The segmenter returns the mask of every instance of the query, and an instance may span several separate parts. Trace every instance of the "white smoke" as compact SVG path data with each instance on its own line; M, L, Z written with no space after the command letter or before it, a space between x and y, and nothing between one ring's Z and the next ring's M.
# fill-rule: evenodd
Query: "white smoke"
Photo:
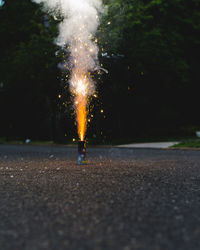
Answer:
M59 35L55 42L64 49L67 45L71 53L71 64L75 67L81 69L86 72L96 70L98 63L98 48L94 40L94 36L97 30L99 23L99 16L103 11L103 7L102 0L31 0L37 3L43 3L45 10L52 13L56 14L61 14L63 19L59 26Z

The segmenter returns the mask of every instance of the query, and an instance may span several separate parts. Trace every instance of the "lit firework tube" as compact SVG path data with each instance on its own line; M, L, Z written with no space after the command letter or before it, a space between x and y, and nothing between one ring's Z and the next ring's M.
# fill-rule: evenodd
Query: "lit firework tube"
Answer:
M79 165L83 165L86 164L86 141L79 141L78 144L78 163Z

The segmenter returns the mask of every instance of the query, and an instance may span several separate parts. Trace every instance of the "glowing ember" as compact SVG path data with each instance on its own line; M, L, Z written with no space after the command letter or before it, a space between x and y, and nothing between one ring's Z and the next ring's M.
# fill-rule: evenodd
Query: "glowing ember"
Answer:
M76 85L75 83L76 88L75 89L75 106L77 121L78 134L81 141L83 141L85 137L85 134L87 126L87 94L86 96L87 90L87 84L83 81L85 80L79 80L78 80Z
M74 68L72 75L71 82L71 89L72 93L74 96L74 104L76 113L77 127L79 139L82 141L84 140L87 127L87 118L88 108L87 110L88 102L88 98L90 94L90 89L93 84L91 80L84 74L79 73L79 69Z
M83 141L85 137L86 128L87 126L87 122L86 115L87 117L86 104L87 104L85 98L85 97L80 95L80 96L77 97L79 101L78 102L78 103L76 107L77 118L78 126L78 134L81 141Z

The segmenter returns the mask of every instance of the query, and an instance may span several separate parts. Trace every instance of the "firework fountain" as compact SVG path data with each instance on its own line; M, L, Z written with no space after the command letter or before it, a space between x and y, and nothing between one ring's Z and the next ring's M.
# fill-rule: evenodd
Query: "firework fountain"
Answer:
M70 51L69 67L71 72L69 83L71 92L73 96L76 115L78 135L80 140L78 144L78 151L79 155L78 160L79 165L85 162L86 147L85 144L85 135L87 127L87 118L89 97L93 95L95 90L95 86L93 81L90 76L90 73L98 69L98 52L97 39L94 37L99 24L99 16L103 10L102 0L32 0L37 3L43 3L45 10L54 14L55 15L61 15L63 19L59 26L59 35L56 42L61 47Z

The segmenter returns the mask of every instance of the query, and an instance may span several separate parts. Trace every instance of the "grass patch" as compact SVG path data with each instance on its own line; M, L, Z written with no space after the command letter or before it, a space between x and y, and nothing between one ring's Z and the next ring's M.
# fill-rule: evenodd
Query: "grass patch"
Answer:
M181 142L177 144L172 146L172 148L178 148L182 147L187 148L200 148L200 139L192 139L190 140L186 140Z

